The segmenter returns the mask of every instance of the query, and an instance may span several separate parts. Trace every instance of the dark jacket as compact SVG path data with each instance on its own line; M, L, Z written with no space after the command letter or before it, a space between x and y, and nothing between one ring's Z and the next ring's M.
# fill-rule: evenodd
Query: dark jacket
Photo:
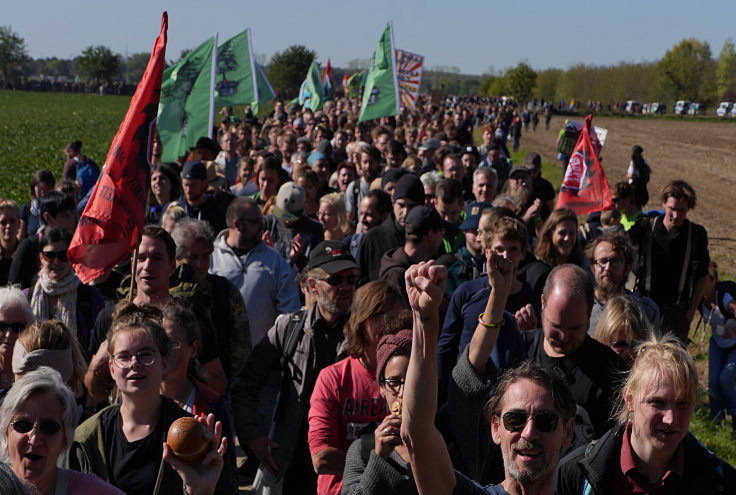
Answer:
M593 495L603 495L613 493L616 471L619 466L621 444L626 425L609 430L599 439L586 446L580 447L561 460L558 473L558 482L557 491L562 495L574 495L586 493ZM681 486L681 494L699 493L706 494L736 493L736 470L704 447L692 434L688 433L683 441L685 460L685 470ZM590 492L586 491L589 484Z
M382 256L391 249L403 246L404 242L404 233L397 223L392 213L382 224L368 231L362 238L358 253L358 263L360 267L361 275L361 284L378 279Z

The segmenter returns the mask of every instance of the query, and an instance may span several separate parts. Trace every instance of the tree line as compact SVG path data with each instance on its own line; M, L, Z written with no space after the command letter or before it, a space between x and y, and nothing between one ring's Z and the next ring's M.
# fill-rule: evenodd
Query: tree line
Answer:
M709 43L692 37L678 42L657 61L643 62L624 62L614 65L575 64L565 69L553 68L534 70L525 60L499 73L493 70L481 76L460 74L458 67L436 66L424 71L421 90L463 95L510 96L521 102L534 98L548 102L571 101L599 101L607 104L632 100L640 102L669 102L685 100L713 105L720 101L736 101L736 47L731 39L726 40L717 58L713 57ZM13 87L25 79L39 76L72 79L79 78L93 84L111 84L116 81L135 84L140 80L149 58L149 53L137 53L127 57L114 53L107 47L99 45L86 47L80 55L71 60L55 58L31 59L27 54L24 40L8 26L0 26L0 81L6 87ZM263 55L257 56L275 90L284 98L296 97L307 70L317 54L303 45L294 45L274 54L268 62ZM344 69L333 68L334 85L338 91L343 74L356 72L369 67L370 59L352 59ZM180 59L189 51L183 50Z

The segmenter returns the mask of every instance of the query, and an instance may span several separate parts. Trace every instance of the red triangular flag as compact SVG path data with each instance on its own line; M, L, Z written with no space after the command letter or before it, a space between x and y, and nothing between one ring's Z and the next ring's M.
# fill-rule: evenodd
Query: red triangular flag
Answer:
M74 269L81 281L85 283L99 277L128 256L135 247L140 237L144 222L147 189L150 172L149 151L155 129L165 57L168 22L167 12L163 12L160 33L157 38L146 70L131 101L129 109L112 143L101 175L83 212L68 251Z
M608 210L614 207L610 190L607 179L591 140L591 127L592 115L588 115L582 130L572 154L564 176L555 208L568 208L580 215L587 214L595 211Z

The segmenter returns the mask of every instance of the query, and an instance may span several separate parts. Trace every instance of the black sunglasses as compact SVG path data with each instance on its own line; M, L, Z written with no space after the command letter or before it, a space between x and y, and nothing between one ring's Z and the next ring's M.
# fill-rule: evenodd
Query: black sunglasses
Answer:
M559 415L553 412L541 412L533 415L533 421L535 428L544 433L550 433L556 430L560 419ZM524 429L528 421L529 413L520 412L507 412L502 415L503 424L506 430L510 432L518 432Z
M317 278L317 280L324 281L328 283L329 285L334 287L339 286L345 283L349 285L355 285L358 280L358 276L354 274L345 276L336 275L332 275L328 277Z
M0 333L4 333L10 331L17 334L26 328L26 323L19 322L15 323L11 323L0 321Z
M68 262L67 251L42 251L41 254L45 261L51 262L57 259L61 262Z
M59 432L61 428L60 424L52 420L47 420L34 424L33 422L26 420L18 420L10 424L17 433L25 434L33 430L35 426L42 434L50 436Z

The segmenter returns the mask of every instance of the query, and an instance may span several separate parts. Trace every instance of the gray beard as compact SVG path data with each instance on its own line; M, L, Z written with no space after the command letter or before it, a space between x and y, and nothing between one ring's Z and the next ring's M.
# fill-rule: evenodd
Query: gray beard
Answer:
M511 459L507 459L506 453L502 450L502 454L504 465L509 474L516 480L520 482L532 482L540 479L556 470L561 450L554 457L554 459L545 459L546 462L541 465L536 469L532 471L523 471L518 470L516 465ZM519 449L530 448L536 444L521 440L512 448Z

